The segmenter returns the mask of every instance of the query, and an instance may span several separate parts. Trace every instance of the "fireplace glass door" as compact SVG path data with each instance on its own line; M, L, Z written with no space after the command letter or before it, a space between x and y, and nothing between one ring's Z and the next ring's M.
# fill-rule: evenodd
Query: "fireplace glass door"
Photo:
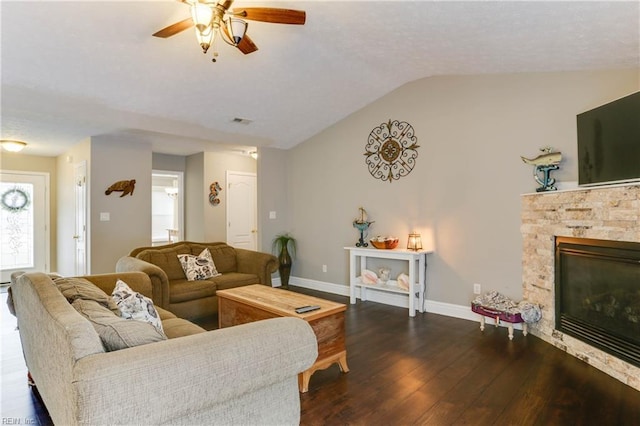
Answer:
M556 329L636 365L640 366L640 244L635 243L587 239L556 237L556 279L555 283L556 307Z

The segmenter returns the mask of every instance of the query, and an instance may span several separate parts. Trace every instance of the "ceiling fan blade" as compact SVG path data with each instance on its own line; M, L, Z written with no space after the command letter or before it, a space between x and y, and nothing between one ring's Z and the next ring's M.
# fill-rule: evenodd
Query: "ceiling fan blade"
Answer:
M254 8L250 8L234 9L233 14L244 19L264 22L275 23L288 24L303 25L306 20L306 12L298 10L274 8L256 7Z
M191 27L195 25L191 17L184 20L180 21L160 30L152 35L156 37L165 38L170 37Z
M237 47L242 53L247 54L254 52L258 50L258 48L250 38L249 36L245 34L245 35L241 40Z

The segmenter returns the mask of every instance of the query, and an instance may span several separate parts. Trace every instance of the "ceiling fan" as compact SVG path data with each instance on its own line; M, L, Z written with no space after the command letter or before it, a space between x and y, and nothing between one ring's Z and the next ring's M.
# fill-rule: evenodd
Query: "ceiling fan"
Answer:
M234 0L177 0L190 5L191 17L175 23L154 33L154 37L167 38L179 33L193 26L196 32L197 39L205 54L209 48L214 43L217 33L227 43L238 48L244 55L254 52L259 49L246 33L248 25L247 20L285 24L303 25L307 19L304 11L288 9L260 7L251 7L230 9ZM214 52L214 63L216 60L217 52Z

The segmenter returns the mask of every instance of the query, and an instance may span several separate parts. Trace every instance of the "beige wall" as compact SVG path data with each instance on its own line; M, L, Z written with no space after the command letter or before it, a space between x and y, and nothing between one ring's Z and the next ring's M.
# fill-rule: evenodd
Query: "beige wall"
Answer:
M204 153L199 153L186 157L185 188L185 239L191 241L204 241L204 212L202 206L202 195L204 191Z
M184 156L153 153L152 156L152 164L153 170L176 171L180 171L184 172L186 168L186 157Z
M150 144L142 143L131 143L125 140L101 136L92 138L90 187L92 195L90 199L91 244L91 273L104 273L114 271L116 262L120 257L128 254L132 248L151 245L151 199L152 153ZM104 191L116 181L136 179L135 190L132 196L120 197L121 193L113 193L107 196ZM110 221L100 221L100 213L109 213Z
M187 240L196 241L226 241L226 205L227 193L226 172L231 171L256 173L257 168L255 159L243 155L218 152L207 152L192 155L187 157L187 170L185 178L186 192L186 217L185 224ZM210 185L214 182L218 182L222 188L220 197L221 203L215 206L209 203Z
M280 149L260 148L257 165L258 169L258 198L259 250L271 253L273 237L288 230L288 199L287 176L287 159L288 152ZM269 219L269 212L275 212L276 219Z
M425 78L405 85L286 153L288 196L288 229L298 238L298 254L292 275L310 280L346 285L348 277L348 255L342 247L355 244L358 235L352 224L360 206L366 208L374 222L371 234L396 235L405 246L408 232L415 229L425 235L433 233L435 253L428 258L427 299L466 306L473 297L473 283L481 283L483 291L497 290L517 299L522 297L522 241L520 233L520 194L534 191L537 186L532 177L533 168L520 161L520 156L536 157L539 148L549 145L563 152L564 160L555 177L561 182L577 180L576 151L576 114L640 89L638 69L624 71L574 72ZM415 168L408 176L390 183L375 179L368 173L363 155L368 136L372 129L389 119L405 121L413 125L420 149ZM272 170L261 168L261 179L279 180L280 169ZM277 190L263 188L261 192L262 202ZM282 166L282 158L277 158L273 167ZM328 273L322 273L322 264L328 265Z
M50 271L56 271L58 262L56 246L58 233L56 225L57 219L57 186L56 188L57 173L56 160L52 157L45 157L33 156L24 153L14 153L0 152L0 170L4 170L46 173L49 175L49 183L50 215L49 238L50 255L48 267Z
M228 184L226 180L226 172L230 171L239 172L256 173L256 160L248 156L215 152L207 152L204 156L205 165L204 172L204 191L203 195L204 221L205 226L204 241L226 241L227 237L227 216L226 214L227 206ZM221 193L219 197L221 202L215 206L209 203L210 185L214 182L219 182L222 189Z

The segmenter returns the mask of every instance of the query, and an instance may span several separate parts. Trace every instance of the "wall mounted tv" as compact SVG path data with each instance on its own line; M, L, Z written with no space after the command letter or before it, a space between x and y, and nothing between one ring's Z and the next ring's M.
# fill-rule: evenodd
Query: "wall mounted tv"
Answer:
M579 185L598 185L636 181L640 181L640 91L577 115L578 163L578 171Z

